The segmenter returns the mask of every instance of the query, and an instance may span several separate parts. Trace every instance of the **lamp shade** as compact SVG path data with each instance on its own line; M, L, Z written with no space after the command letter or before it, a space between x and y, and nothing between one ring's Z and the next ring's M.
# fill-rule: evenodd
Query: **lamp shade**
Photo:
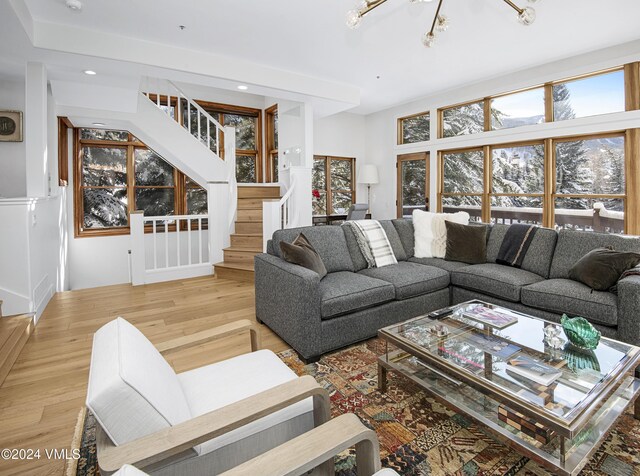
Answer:
M378 168L374 165L370 164L366 164L360 169L358 177L358 182L364 184L375 184L379 183Z

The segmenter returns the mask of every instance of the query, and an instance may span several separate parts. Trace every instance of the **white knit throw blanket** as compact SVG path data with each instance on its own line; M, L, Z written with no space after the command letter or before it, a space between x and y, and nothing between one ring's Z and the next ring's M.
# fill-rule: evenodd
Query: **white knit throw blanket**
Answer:
M355 220L351 222L361 231L365 238L375 262L375 267L381 267L397 263L394 253L384 229L377 220Z

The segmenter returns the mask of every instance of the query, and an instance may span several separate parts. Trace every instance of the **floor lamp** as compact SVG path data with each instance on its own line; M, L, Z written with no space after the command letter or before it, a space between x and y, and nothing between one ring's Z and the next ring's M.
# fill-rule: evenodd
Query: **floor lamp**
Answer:
M370 208L371 198L370 191L371 185L377 184L379 183L379 179L377 166L370 164L366 164L360 169L358 182L362 184L366 184L368 191L368 198L367 203L369 206L369 212L371 212Z

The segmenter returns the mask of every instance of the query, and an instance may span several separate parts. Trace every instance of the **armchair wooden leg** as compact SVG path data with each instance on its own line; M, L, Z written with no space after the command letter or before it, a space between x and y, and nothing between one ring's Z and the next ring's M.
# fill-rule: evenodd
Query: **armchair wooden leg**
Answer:
M379 454L379 444L377 439L368 439L360 442L355 445L356 453L356 463L358 476L370 476L380 470L381 466Z

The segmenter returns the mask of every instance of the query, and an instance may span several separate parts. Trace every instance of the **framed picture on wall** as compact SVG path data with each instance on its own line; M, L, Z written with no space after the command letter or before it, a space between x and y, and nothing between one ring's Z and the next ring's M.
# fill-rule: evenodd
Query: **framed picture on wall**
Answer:
M22 111L0 110L0 142L23 142L23 129L22 125L23 115Z

